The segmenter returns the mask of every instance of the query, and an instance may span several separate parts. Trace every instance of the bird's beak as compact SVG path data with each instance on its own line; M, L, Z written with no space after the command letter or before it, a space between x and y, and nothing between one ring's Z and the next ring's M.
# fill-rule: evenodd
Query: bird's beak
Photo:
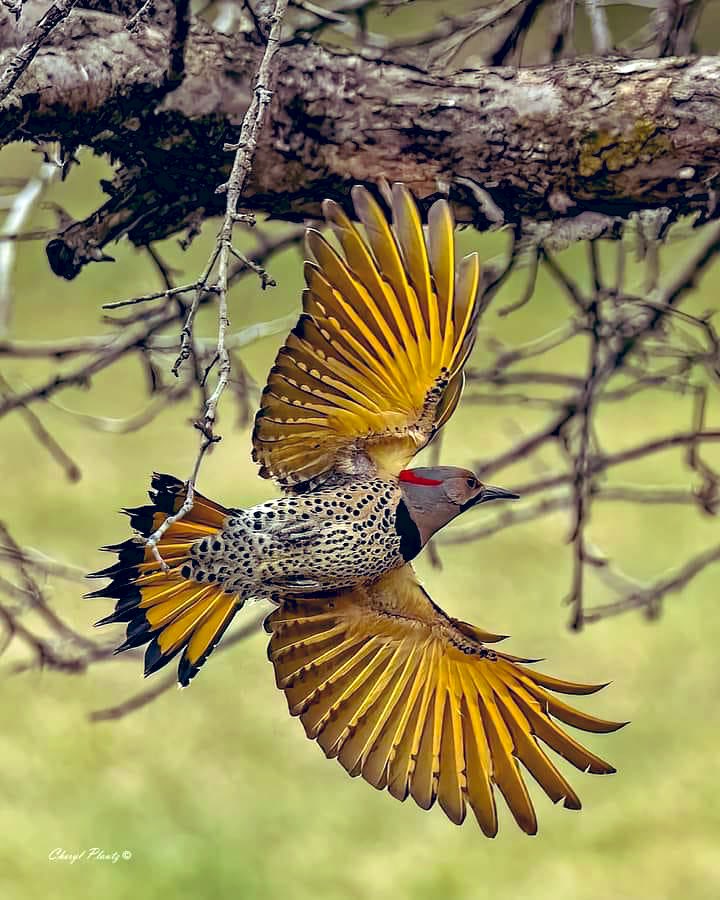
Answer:
M485 485L476 502L481 503L488 501L500 499L519 499L519 495L513 492L497 486Z
M484 485L481 491L472 499L462 505L461 512L464 512L474 506L488 501L502 499L519 499L519 495L513 492L500 487L489 485Z

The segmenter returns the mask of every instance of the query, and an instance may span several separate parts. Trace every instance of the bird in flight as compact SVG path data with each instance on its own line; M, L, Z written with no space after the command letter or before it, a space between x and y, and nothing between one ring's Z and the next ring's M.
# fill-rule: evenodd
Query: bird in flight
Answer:
M168 527L157 546L162 565L146 539L183 506L187 485L171 475L154 475L149 505L126 510L137 536L106 549L119 555L118 563L92 576L112 579L109 585L87 596L115 598L115 610L97 624L126 623L126 638L117 651L145 645L145 676L179 656L178 681L184 686L194 679L238 611L248 600L269 599L276 605L264 622L270 636L268 655L290 710L329 758L337 758L346 771L401 800L411 797L425 810L437 803L454 823L462 824L469 806L486 836L497 834L496 789L503 796L519 827L533 835L538 825L520 764L554 801L574 810L582 806L576 792L546 753L546 746L586 773L605 774L615 770L566 732L559 722L590 732L614 732L621 724L596 718L565 703L555 694L588 695L604 686L577 684L537 672L525 660L493 648L502 637L448 615L430 598L414 572L412 561L440 528L479 504L517 498L511 491L484 484L469 470L451 466L407 468L412 459L450 418L461 396L464 366L474 344L479 307L480 263L475 252L456 262L453 219L448 203L440 199L429 209L426 232L408 188L396 183L392 192L392 223L366 188L353 188L354 209L365 236L336 202L326 201L322 207L340 253L316 230L308 228L307 243L315 261L306 263L302 315L276 358L255 421L252 450L262 477L275 479L284 495L247 509L226 508L196 492L191 510Z

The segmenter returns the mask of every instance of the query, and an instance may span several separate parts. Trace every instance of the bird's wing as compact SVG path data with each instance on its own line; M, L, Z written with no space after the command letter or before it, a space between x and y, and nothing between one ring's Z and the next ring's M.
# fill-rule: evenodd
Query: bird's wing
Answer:
M306 239L317 263L306 263L302 315L278 355L264 391L253 434L253 455L264 477L273 477L286 488L309 481L317 483L333 471L398 474L453 412L461 393L464 365L474 342L478 310L479 260L474 252L455 265L454 224L448 204L440 199L429 209L427 241L417 208L405 186L393 186L393 226L369 192L360 186L352 190L356 213L365 228L366 240L337 204L326 200L323 211L341 246L343 259L317 231L309 228Z
M289 601L268 616L265 627L272 635L267 653L274 666L278 685L285 693L291 714L300 717L308 737L317 740L328 758L336 757L351 776L358 776L402 801L410 795L421 808L429 809L436 800L453 823L462 824L469 805L485 835L495 836L498 826L494 789L499 789L519 826L530 835L537 831L536 816L522 774L520 762L554 802L563 801L565 808L578 809L582 806L574 790L545 753L543 743L582 770L602 775L616 770L568 735L556 720L590 732L611 732L621 725L593 717L562 702L552 693L589 694L605 685L579 685L541 674L523 665L528 661L489 649L484 644L502 639L444 614L427 596L409 565L381 577L375 584L329 597Z

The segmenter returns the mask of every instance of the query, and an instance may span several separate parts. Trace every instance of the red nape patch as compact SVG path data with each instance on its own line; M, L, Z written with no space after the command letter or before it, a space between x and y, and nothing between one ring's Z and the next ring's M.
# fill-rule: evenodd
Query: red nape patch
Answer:
M412 470L402 470L399 475L399 479L400 481L418 485L435 486L442 484L442 480L437 480L425 478L418 475Z

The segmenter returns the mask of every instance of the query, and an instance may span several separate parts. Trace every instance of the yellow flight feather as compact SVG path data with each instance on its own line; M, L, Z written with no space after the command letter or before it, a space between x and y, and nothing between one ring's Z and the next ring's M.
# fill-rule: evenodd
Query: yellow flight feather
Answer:
M268 380L253 432L253 453L264 477L274 477L284 487L320 482L330 476L342 460L342 472L368 471L368 462L384 477L397 475L450 417L459 400L463 382L461 370L472 347L478 310L479 263L475 253L462 261L456 274L453 223L448 203L438 200L430 210L426 236L416 204L407 189L398 185L392 190L393 224L367 189L356 187L351 194L366 237L335 202L326 201L322 208L342 252L338 252L315 229L308 230L308 246L316 260L305 267L307 287L303 301L303 315L281 350Z
M442 199L434 203L428 213L428 246L430 262L437 299L439 319L444 337L441 350L442 355L446 356L454 338L454 333L452 325L454 293L455 268L454 224L448 203Z
M489 650L476 635L501 638L450 618L435 606L418 584L410 565L382 576L376 583L335 596L329 609L325 599L304 598L274 612L265 621L271 636L268 652L292 715L299 715L309 737L317 741L328 757L336 757L346 770L403 801L409 795L426 810L437 802L453 823L462 823L469 805L485 835L493 836L497 833L496 789L504 798L518 825L530 835L537 831L537 817L519 765L520 761L554 803L562 801L569 810L581 808L577 794L540 746L541 741L582 770L605 774L615 770L562 731L555 718L586 731L611 731L621 726L573 709L548 692L554 688L566 693L589 693L599 685L581 685L537 673L508 654Z

